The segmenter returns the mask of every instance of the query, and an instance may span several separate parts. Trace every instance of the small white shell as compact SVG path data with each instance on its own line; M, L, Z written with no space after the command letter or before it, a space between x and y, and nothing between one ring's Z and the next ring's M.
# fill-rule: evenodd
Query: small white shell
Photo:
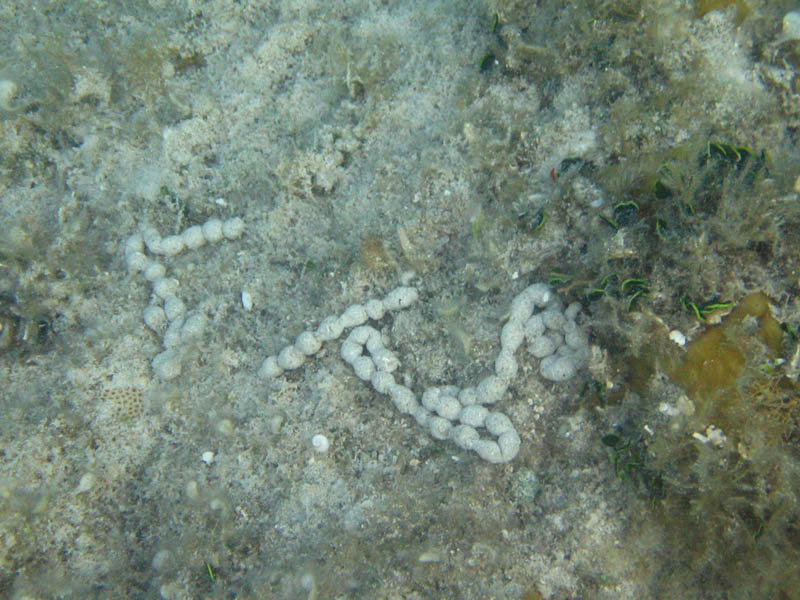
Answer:
M76 489L76 493L82 493L87 492L93 488L96 479L93 473L87 472L82 476Z
M248 312L252 310L254 305L252 295L246 290L242 290L241 295L241 299L243 307Z
M325 435L317 434L312 437L311 441L311 445L314 451L318 453L325 453L329 450L330 444L328 439Z
M681 346L685 346L687 341L686 337L681 331L677 330L673 330L669 332L669 339L675 343Z

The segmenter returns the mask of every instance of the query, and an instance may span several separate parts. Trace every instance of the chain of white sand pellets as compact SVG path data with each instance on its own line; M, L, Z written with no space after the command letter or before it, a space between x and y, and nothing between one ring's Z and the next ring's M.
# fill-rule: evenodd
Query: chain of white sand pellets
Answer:
M398 287L381 300L373 299L363 304L352 304L340 315L325 318L315 331L305 331L277 354L265 359L258 374L269 379L280 376L284 371L296 369L321 349L323 342L340 338L347 329L351 331L341 346L340 357L351 366L358 378L371 384L378 393L389 395L398 411L411 416L437 440L451 440L459 447L475 451L482 459L495 463L508 462L517 456L521 439L506 414L486 408L501 399L519 371L515 353L525 339L529 340L529 352L541 358L540 373L552 381L564 381L572 377L584 360L588 349L588 339L574 322L581 305L574 304L563 311L546 284L538 283L529 286L512 300L509 319L501 332L501 349L494 363L495 373L485 377L474 387L441 386L427 388L419 398L410 388L397 382L393 374L401 364L397 356L386 347L379 331L365 324L368 320L380 320L386 312L404 309L418 300L418 290L412 287ZM482 430L487 431L494 439L480 436ZM547 309L535 314L535 308Z
M146 279L152 283L153 291L151 302L143 313L143 320L150 329L163 336L164 351L153 358L151 365L154 373L163 380L173 379L181 373L183 350L188 343L201 337L207 325L207 318L200 310L188 311L184 303L177 295L179 284L178 280L166 276L166 267L158 260L147 255L175 256L186 250L195 250L208 243L212 244L227 240L239 239L244 230L244 222L238 217L223 221L213 217L201 225L191 226L179 234L162 237L154 227L145 227L127 238L124 245L125 260L130 271L143 273Z
M551 381L565 381L573 377L588 355L588 338L575 322L581 305L574 303L565 309L544 283L537 283L527 287L512 300L508 320L501 331L501 349L494 363L495 373L485 377L474 387L441 386L427 388L419 398L410 388L395 381L393 373L401 366L398 357L385 346L381 332L365 323L382 319L386 313L407 308L418 300L418 289L411 287L398 287L383 298L349 306L341 315L324 318L315 331L305 331L277 354L266 358L258 371L261 377L271 379L278 377L285 371L299 368L306 360L319 352L324 342L337 339L350 330L340 349L341 358L350 365L358 378L371 384L378 393L388 395L401 413L410 415L437 440L451 440L459 447L475 451L482 459L495 463L509 462L519 453L520 437L506 414L486 408L501 399L519 371L515 354L524 340L528 340L528 352L540 360L540 374ZM162 379L169 380L180 375L183 344L201 337L206 325L206 317L199 311L188 311L177 295L178 281L166 277L166 269L160 262L147 256L145 250L155 255L174 256L187 249L196 249L208 243L237 239L244 231L244 223L239 217L223 221L212 218L201 226L190 227L180 234L162 238L155 229L148 227L130 236L125 243L125 257L130 271L141 272L153 285L153 299L143 314L145 325L163 335L164 351L152 359L153 372ZM496 439L482 437L479 431L485 431Z

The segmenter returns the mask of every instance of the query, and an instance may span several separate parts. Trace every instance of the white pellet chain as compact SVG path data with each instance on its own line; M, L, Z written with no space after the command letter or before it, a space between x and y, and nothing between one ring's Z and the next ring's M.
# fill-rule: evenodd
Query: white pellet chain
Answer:
M181 373L182 349L186 343L201 338L206 326L206 316L198 311L187 311L184 303L177 295L179 284L176 279L166 277L166 269L162 263L146 255L145 250L153 255L174 256L184 251L197 249L207 243L217 243L225 239L232 240L239 238L244 230L244 222L238 217L222 221L216 218L211 218L201 226L192 226L177 235L162 237L155 228L147 227L127 238L124 245L125 260L130 271L142 273L153 286L153 300L143 313L143 319L146 325L157 333L163 334L163 345L165 350L153 358L151 365L154 373L163 380L171 380Z
M349 306L341 315L324 318L315 331L305 331L277 354L266 358L258 373L265 379L278 378L284 371L296 369L320 350L323 342L339 338L346 330L352 329L340 348L340 357L350 365L358 378L371 384L378 393L389 395L400 412L411 416L436 439L451 440L460 447L474 451L483 459L493 463L509 462L519 453L520 438L509 418L501 412L489 410L486 406L500 401L518 371L515 353L526 337L541 359L540 372L546 379L564 381L572 377L584 361L588 350L588 339L574 321L581 307L574 303L564 311L546 284L538 283L525 288L512 302L509 319L501 332L501 349L495 361L495 374L487 376L474 387L441 386L427 388L420 398L409 388L395 381L393 373L400 365L399 359L384 344L380 332L365 323L369 320L380 320L386 312L404 309L418 300L418 291L412 287L398 287L382 299ZM482 437L478 430L485 430L496 439ZM534 315L535 308L545 309Z
M544 283L537 283L527 287L512 300L508 319L501 332L501 349L495 361L495 373L485 377L474 387L441 386L427 388L419 398L410 388L396 382L393 373L401 366L398 357L384 345L380 331L364 323L379 320L387 313L405 309L418 300L418 289L411 287L397 287L383 298L349 306L341 315L324 318L314 331L305 331L277 354L266 358L259 369L260 377L272 379L303 365L306 359L318 353L324 342L337 339L349 330L348 336L341 345L340 356L351 367L358 378L371 384L378 393L388 395L401 413L410 415L436 439L451 440L461 448L473 450L483 459L493 463L509 462L519 453L520 437L506 414L486 408L501 399L519 371L515 352L527 339L529 352L539 359L541 376L553 381L565 381L574 376L588 355L588 336L575 323L581 305L574 303L565 309ZM143 273L152 284L155 301L142 313L146 325L163 336L164 351L152 360L154 374L166 381L181 373L181 346L187 341L200 338L206 325L205 316L198 312L188 312L177 295L178 281L165 277L166 270L162 264L145 256L145 247L151 253L169 256L210 243L239 238L245 228L242 219L234 218L224 222L213 218L201 226L190 227L180 234L163 238L152 227L128 237L125 243L125 256L129 269ZM479 430L488 432L494 439L480 436Z

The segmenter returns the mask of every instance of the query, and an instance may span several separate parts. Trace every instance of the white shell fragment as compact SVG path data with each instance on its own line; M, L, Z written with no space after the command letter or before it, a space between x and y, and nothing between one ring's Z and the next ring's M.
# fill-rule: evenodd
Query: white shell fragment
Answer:
M252 295L246 290L242 290L241 295L241 299L242 305L245 311L251 311L254 307Z
M675 343L681 346L685 346L687 342L685 335L681 331L677 330L673 330L669 332L669 339Z

